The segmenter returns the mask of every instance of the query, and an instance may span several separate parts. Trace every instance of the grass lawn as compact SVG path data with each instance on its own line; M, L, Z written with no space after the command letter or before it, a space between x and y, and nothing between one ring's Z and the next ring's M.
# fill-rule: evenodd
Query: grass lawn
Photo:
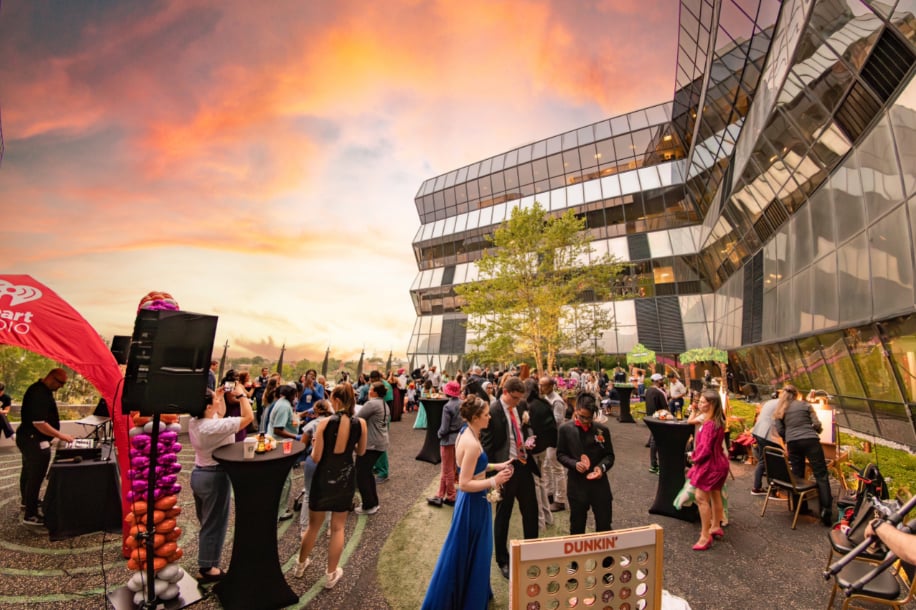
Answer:
M378 563L378 577L387 601L394 610L415 610L421 606L433 570L450 525L452 508L448 507L436 508L428 505L424 499L436 494L440 477L436 476L430 483L420 500L413 505L391 534L381 552ZM493 610L509 610L508 582L503 578L494 561L491 557L491 585L495 596L489 607ZM568 511L554 513L555 523L541 533L541 537L567 535L569 531ZM510 523L509 540L523 538L520 514L516 511ZM416 528L423 529L423 536L417 536Z

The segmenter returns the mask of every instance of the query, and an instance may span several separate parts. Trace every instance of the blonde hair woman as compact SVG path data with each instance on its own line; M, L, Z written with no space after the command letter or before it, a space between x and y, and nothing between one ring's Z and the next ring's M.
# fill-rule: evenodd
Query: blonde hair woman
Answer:
M718 393L714 391L708 390L703 392L699 400L698 409L704 417L695 435L694 448L692 456L693 465L687 473L687 477L696 489L696 502L701 516L701 532L697 543L693 546L693 550L702 551L709 549L712 545L713 537L720 538L725 536L720 524L724 521L724 514L721 491L729 472L728 458L723 449L723 444L725 433L725 416Z
M813 409L812 405L799 399L799 393L794 385L786 385L780 394L774 416L774 421L778 434L785 440L791 469L795 477L804 478L806 458L810 465L817 484L820 507L820 517L823 524L829 527L833 525L832 510L832 497L823 448L820 443L819 433L822 429L822 424ZM803 503L802 510L806 510L807 506Z

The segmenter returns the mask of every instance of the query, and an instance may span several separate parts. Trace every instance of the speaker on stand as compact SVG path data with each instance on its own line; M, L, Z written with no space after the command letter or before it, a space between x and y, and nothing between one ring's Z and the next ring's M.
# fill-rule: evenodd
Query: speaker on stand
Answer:
M155 491L161 414L190 414L195 417L204 411L209 366L213 349L217 317L181 311L153 310L138 310L126 360L126 370L122 395L123 411L139 411L141 415L152 416L150 436L148 478L146 490L148 503L152 506ZM179 581L179 596L167 601L159 600L155 590L155 571L152 559L146 561L146 599L140 608L155 608L161 605L168 610L183 608L201 600L195 579L187 574ZM111 593L109 599L117 610L138 607L133 604L133 593L125 586ZM140 540L145 545L147 558L154 558L155 524L148 519L146 532L140 534Z

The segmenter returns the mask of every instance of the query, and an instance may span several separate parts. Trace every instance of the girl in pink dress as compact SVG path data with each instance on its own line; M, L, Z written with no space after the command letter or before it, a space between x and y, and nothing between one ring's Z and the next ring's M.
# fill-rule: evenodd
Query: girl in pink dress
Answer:
M696 501L701 519L701 536L692 549L699 551L706 550L711 547L713 538L720 538L725 536L720 524L724 521L724 515L721 491L729 472L728 458L723 449L725 430L725 417L718 393L709 389L701 394L698 407L703 417L703 421L696 433L692 458L693 465L687 473L687 477L696 489Z

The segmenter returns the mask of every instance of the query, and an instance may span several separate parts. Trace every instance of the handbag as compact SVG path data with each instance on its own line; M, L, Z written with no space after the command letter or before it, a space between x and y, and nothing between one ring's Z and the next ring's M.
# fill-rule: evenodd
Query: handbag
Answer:
M689 479L685 479L684 485L676 496L673 502L674 507L679 510L692 505L695 503L696 496L695 495L696 489L692 484Z

